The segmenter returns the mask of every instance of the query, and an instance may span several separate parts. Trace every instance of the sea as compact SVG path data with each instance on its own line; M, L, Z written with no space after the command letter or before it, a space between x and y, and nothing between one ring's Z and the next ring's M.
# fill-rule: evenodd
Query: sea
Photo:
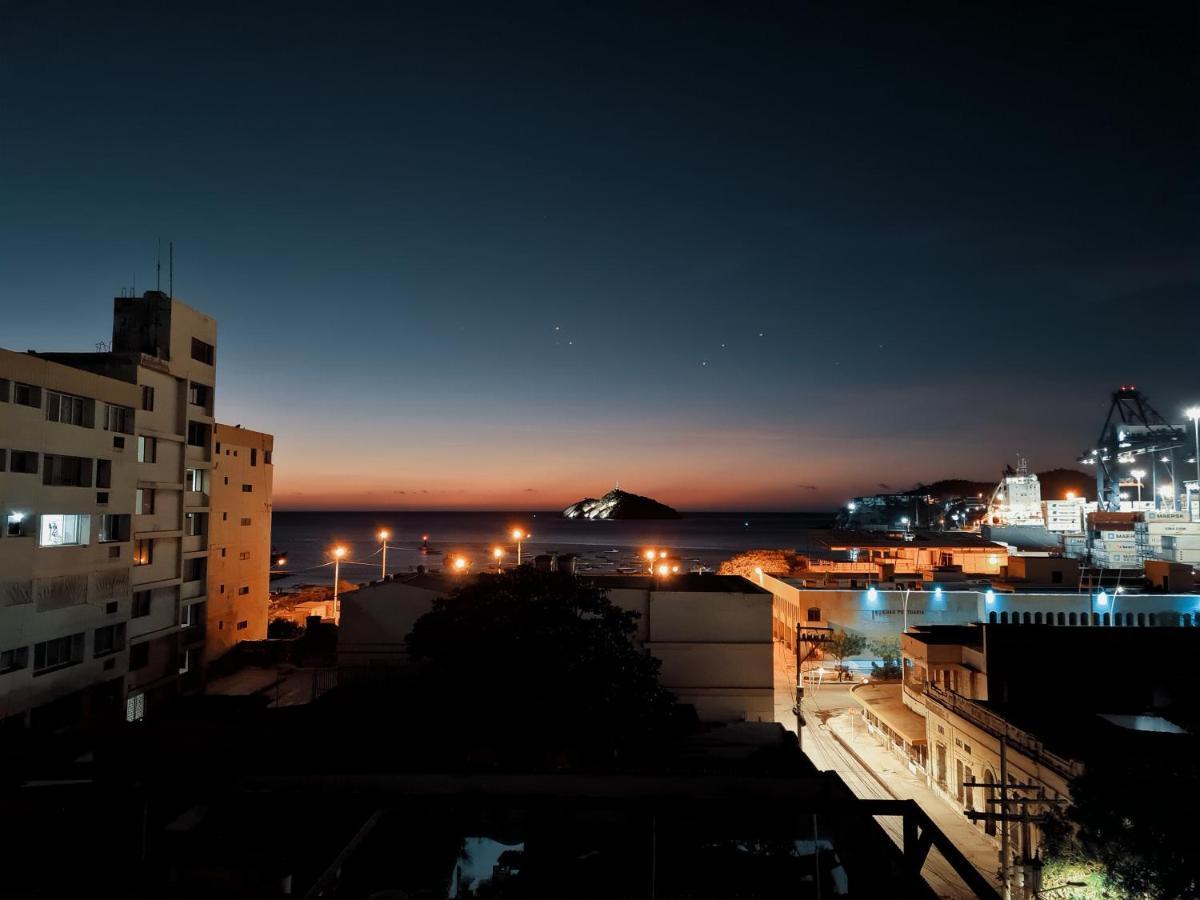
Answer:
M272 589L285 590L332 581L332 547L341 546L348 550L341 563L340 578L351 583L377 579L382 573L382 550L377 534L388 529L387 573L441 569L444 560L462 554L476 571L495 568L494 547L505 550L499 564L508 567L516 564L516 546L510 535L515 527L530 534L521 547L523 562L542 554L576 553L577 572L598 574L645 570L642 554L649 548L665 550L690 571L716 570L721 562L741 551L758 548L793 548L800 552L813 548L815 531L832 526L834 513L691 513L678 520L618 521L563 519L558 511L500 512L446 512L282 511L274 513L272 539L275 550Z

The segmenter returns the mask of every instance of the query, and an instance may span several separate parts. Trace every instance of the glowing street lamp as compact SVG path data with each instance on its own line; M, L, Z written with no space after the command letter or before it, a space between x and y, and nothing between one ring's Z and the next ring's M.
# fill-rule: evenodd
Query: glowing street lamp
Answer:
M504 553L503 549L499 547L495 547L493 550L493 556L496 560L497 570L498 574L502 573L502 560Z
M1137 469L1131 470L1130 474L1137 480L1137 501L1141 502L1142 479L1146 473L1144 470Z
M1195 440L1196 452L1195 456L1197 487L1200 488L1200 406L1194 406L1185 410L1185 415L1193 421L1195 433Z
M654 563L657 557L657 551L653 549L648 549L643 554L648 564L650 574L654 574Z
M387 529L383 529L378 532L378 537L382 544L381 579L386 577L386 570L387 552L388 546L387 542L390 537L390 533Z
M532 535L519 528L515 528L510 534L517 545L517 566L520 567L522 558L522 542L530 538Z
M339 607L339 591L340 569L340 561L346 554L346 548L340 545L333 548L332 553L335 565L333 580L333 598L334 618L335 622L340 622Z
M670 574L670 567L666 564L662 564L658 566L657 571L659 575L664 577Z
M468 566L468 562L466 558L462 556L457 556L453 562L453 567L456 573L464 573Z

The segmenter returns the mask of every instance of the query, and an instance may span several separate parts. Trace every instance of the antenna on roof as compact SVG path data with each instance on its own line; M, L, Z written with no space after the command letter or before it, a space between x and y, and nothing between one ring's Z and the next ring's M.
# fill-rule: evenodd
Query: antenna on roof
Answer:
M173 300L173 241L169 243L169 294L171 299Z
M161 293L161 238L157 238L156 259L156 292Z

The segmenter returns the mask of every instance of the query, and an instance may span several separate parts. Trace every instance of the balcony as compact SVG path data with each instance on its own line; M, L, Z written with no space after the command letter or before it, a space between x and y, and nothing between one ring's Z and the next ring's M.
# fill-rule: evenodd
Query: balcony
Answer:
M209 507L210 503L210 499L207 493L200 491L189 491L184 491L184 505L185 509L205 509Z
M186 554L206 551L207 545L207 535L202 534L198 535L184 535L181 540L181 551Z
M199 462L206 463L211 461L211 448L207 446L200 446L189 443L185 445L185 456L187 461L192 463Z
M180 600L184 601L198 598L205 597L207 593L207 588L206 579L200 578L195 580L183 582L180 587Z

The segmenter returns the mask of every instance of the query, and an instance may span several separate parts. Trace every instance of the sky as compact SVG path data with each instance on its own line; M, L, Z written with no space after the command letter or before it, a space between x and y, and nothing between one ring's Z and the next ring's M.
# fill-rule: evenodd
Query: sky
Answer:
M852 495L947 477L993 478L1021 452L1036 470L1068 465L1094 442L1116 386L1136 383L1169 419L1200 398L1196 321L1200 311L1196 6L1182 3L979 6L974 4L424 3L0 3L0 347L78 351L110 337L112 297L155 287L156 247L175 242L175 296L219 320L217 418L276 434L276 508L552 508L620 485L683 509L830 509Z

